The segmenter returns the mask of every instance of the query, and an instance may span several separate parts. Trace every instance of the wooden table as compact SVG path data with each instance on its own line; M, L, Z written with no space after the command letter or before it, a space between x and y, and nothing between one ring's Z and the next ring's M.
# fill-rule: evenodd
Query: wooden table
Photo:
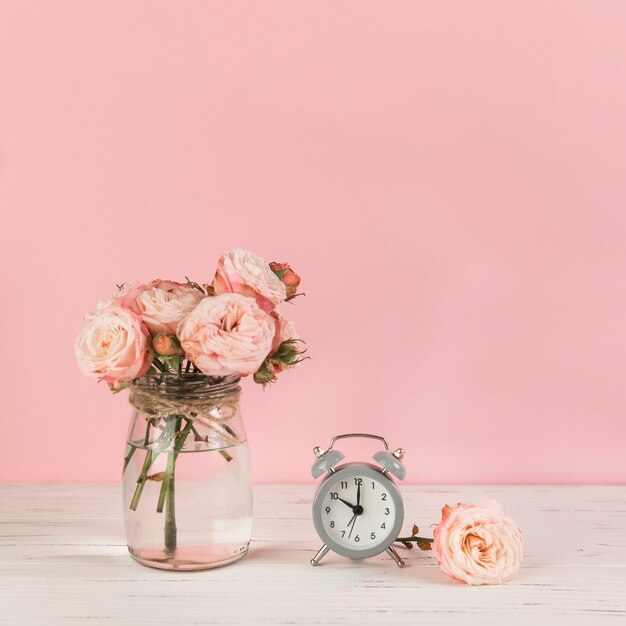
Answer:
M459 501L476 502L489 496L499 500L525 533L525 561L520 577L507 585L473 588L448 580L439 570L430 552L401 550L408 567L399 570L386 555L355 563L330 553L316 569L308 563L320 545L309 514L314 485L261 485L256 487L254 538L248 558L234 565L206 572L172 573L142 567L131 560L126 551L118 485L66 484L0 484L0 625L130 625L255 624L427 624L569 625L626 624L626 487L402 487L407 513L405 529L415 520L423 531L439 519L441 505Z

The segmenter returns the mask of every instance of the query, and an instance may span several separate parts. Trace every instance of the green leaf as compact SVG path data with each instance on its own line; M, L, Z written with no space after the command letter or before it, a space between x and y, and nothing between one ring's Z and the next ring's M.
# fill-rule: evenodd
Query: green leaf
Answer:
M119 393L129 387L130 383L124 382L119 384L119 386L115 387L109 384L109 388L112 393L115 394Z
M161 356L160 359L166 364L166 368L170 368L180 377L182 373L182 368L181 357L178 355L172 355L170 356Z

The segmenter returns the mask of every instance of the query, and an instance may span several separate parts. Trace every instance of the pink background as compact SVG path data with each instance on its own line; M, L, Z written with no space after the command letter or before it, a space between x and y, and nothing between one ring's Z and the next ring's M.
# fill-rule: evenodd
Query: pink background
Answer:
M118 481L129 410L126 401L78 374L72 345L85 313L118 282L157 277L210 281L221 250L245 245L270 259L290 261L302 277L306 295L289 311L309 345L312 359L266 393L247 380L244 405L257 481L308 481L312 446L349 430L375 431L407 449L408 481L436 483L624 483L626 473L626 3L619 1L276 2L18 1L0 4L0 185L2 277L2 409L0 415L0 479Z

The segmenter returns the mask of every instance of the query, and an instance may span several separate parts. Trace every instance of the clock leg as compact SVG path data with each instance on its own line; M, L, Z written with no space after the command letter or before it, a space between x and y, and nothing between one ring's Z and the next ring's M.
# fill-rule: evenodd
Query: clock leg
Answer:
M386 551L391 557L399 568L403 568L405 565L405 563L394 548L393 546L390 546Z
M320 549L315 556L310 562L312 566L317 566L322 558L326 555L329 550L329 549L328 545L324 544Z

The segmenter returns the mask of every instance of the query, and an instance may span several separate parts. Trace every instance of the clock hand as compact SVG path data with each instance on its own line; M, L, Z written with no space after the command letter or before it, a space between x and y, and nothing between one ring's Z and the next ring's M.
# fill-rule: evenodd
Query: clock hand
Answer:
M353 520L355 520L357 516L356 513L355 513L348 523L347 526L348 528L353 522Z
M357 506L361 505L360 504L361 490L361 484L359 481L357 492Z
M354 505L351 504L345 500L341 498L338 498L338 499L349 507L353 509L354 509Z
M353 518L352 525L350 529L349 535L349 539L350 538L356 522L357 517L356 513Z

